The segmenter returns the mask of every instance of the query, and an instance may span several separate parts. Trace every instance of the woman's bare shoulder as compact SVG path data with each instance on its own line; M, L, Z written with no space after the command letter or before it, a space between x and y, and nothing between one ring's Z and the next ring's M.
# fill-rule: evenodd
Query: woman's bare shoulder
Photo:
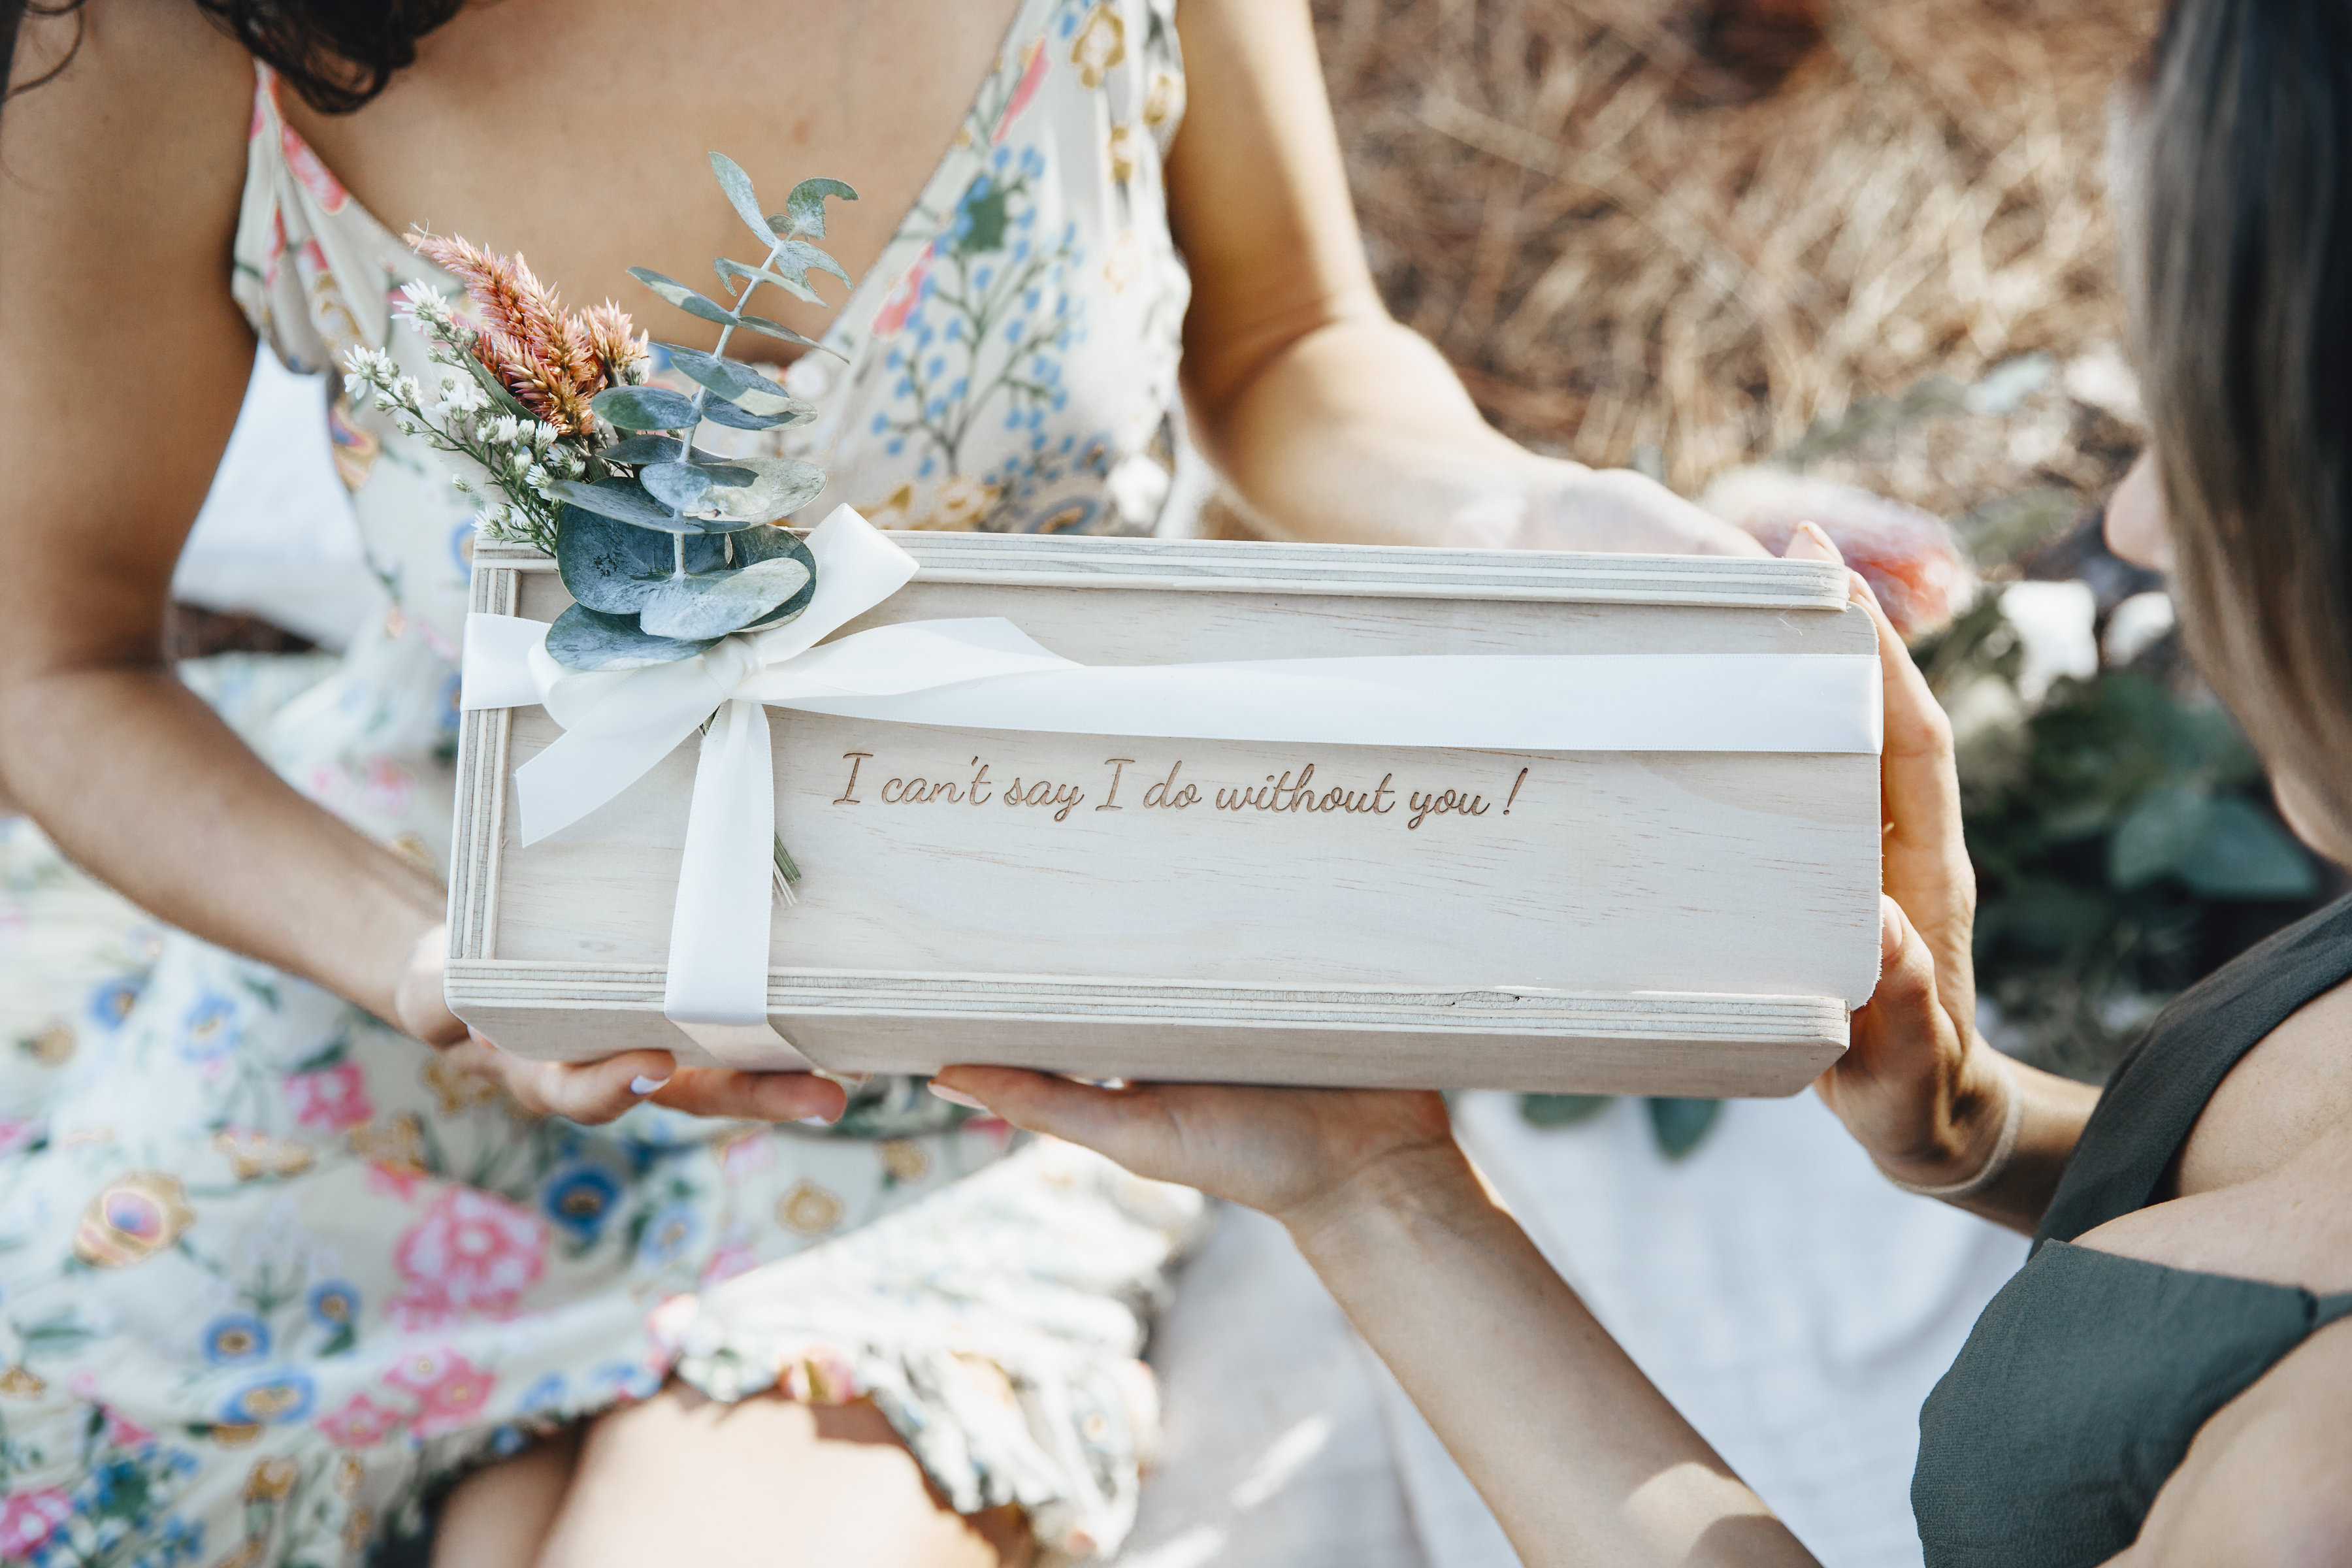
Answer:
M12 92L0 113L0 201L49 193L109 166L135 178L135 170L119 163L126 156L182 184L192 176L216 192L220 180L240 170L254 68L245 49L207 21L192 0L88 0L79 10L61 15L25 16L8 76Z

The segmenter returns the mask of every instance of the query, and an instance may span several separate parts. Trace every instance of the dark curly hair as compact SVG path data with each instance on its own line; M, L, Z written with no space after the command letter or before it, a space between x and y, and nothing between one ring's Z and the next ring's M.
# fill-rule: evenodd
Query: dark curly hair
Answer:
M200 11L271 67L311 105L326 113L352 111L381 92L395 72L415 62L416 39L451 19L465 0L194 0ZM78 30L82 0L0 0L0 65L12 64L17 30L24 16L76 15ZM18 85L16 92L53 78L72 56L68 56L39 79Z

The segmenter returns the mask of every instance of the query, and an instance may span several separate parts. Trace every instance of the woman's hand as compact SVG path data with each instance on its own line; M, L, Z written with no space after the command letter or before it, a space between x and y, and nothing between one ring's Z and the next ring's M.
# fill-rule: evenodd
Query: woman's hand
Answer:
M1045 1074L997 1067L954 1066L932 1079L945 1098L982 1106L1017 1126L1092 1148L1139 1175L1188 1185L1270 1215L1297 1232L1360 1199L1376 1201L1405 1184L1475 1183L1453 1138L1443 1097L1427 1091L1281 1089L1181 1084L1098 1089Z
M668 1051L634 1050L588 1064L537 1061L510 1055L458 1019L443 998L446 928L436 927L415 942L394 990L395 1026L458 1063L499 1083L518 1104L534 1115L562 1117L584 1124L606 1123L644 1100L696 1115L782 1122L813 1119L831 1123L845 1110L845 1093L837 1083L808 1074L749 1072L727 1068L679 1068Z
M1648 477L1628 469L1602 469L1528 452L1482 426L1458 421L1425 431L1382 433L1377 464L1367 467L1360 482L1389 486L1391 494L1409 496L1412 525L1398 533L1394 542L1452 548L1760 556L1769 553L1749 533L1704 510Z
M1972 938L1977 888L1963 834L1951 729L1946 715L1866 584L1853 574L1849 598L1871 615L1877 627L1885 705L1885 741L1882 757L1882 976L1872 1000L1853 1015L1850 1050L1816 1085L1822 1098L1884 1170L1915 1185L1936 1186L1965 1182L1983 1169L1999 1137L2008 1090L1975 1028ZM1839 561L1837 550L1814 524L1805 523L1787 552L1791 558Z

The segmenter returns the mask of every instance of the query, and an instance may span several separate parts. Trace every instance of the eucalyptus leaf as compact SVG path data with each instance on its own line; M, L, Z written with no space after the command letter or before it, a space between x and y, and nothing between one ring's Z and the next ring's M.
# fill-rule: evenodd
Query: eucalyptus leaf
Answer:
M706 404L703 417L711 423L736 429L758 431L796 425L814 416L815 410L812 405L801 404L789 413L773 416L754 416L723 400L715 400Z
M806 272L811 269L827 272L847 283L855 282L838 261L822 249L801 239L790 239L785 241L774 264L776 268L800 278L804 283Z
M655 499L634 480L612 479L593 484L577 480L560 480L549 488L555 498L600 515L640 527L673 533L694 533L706 531L698 521L679 516Z
M677 345L665 344L674 366L706 388L754 416L790 415L804 410L813 415L814 407L784 392L779 384L744 363Z
M760 209L751 178L733 160L715 151L709 154L710 164L722 190L738 214L759 237L772 245L779 243L780 237Z
M679 460L685 451L685 442L674 437L653 435L637 435L618 442L597 455L606 462L635 466Z
M574 507L565 507L560 519L556 559L561 578L576 601L591 609L612 615L634 615L659 584L673 575L676 563L675 542L670 536L597 515ZM687 570L706 572L726 567L726 537L689 535L686 541ZM737 562L749 562L750 553L739 550Z
M640 470L638 480L651 495L677 511L690 511L699 505L712 487L712 478L706 470L685 462L672 462L649 466Z
M627 269L629 274L667 302L700 319L720 325L736 325L738 317L727 308L671 279L647 268L633 267Z
M798 332L769 319L743 313L734 319L737 325L780 340L832 353L848 363L848 356L824 343Z
M812 576L801 590L744 630L766 629L795 618L812 601L815 588L815 561L803 539L784 528L761 525L727 536L736 561L748 565L789 555L809 567Z
M566 668L583 670L624 670L672 663L699 654L718 638L679 639L647 634L634 617L600 613L578 603L567 608L549 629L545 644L551 656Z
M801 279L721 258L713 264L721 279L730 282L765 282L782 288L797 298L813 304L824 304L822 297Z
M825 178L814 178L799 182L788 195L784 213L771 218L770 223L778 232L795 237L825 238L824 202L829 196L850 201L858 200L856 190L841 181Z
M713 486L703 504L706 510L715 508L721 518L745 524L772 522L803 508L823 491L826 481L825 470L814 464L790 458L737 459L734 466L753 470L755 478L750 484Z
M647 634L681 639L715 638L734 632L761 618L811 584L814 577L807 564L789 555L772 558L732 571L670 577L653 591L640 614L640 623Z
M698 421L693 399L673 390L649 385L610 387L597 394L590 402L594 413L617 427L634 431L656 431L691 429Z

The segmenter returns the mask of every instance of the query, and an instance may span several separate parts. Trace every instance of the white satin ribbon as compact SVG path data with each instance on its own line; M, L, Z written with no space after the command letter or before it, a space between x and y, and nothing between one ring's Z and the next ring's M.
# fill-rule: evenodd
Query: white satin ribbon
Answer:
M1398 656L1090 668L1050 653L1002 617L912 622L875 628L819 647L817 641L887 598L917 574L916 562L845 505L808 536L818 584L807 609L782 628L727 638L696 658L632 671L568 670L545 651L546 624L478 613L467 620L461 706L470 710L543 704L565 732L514 773L525 845L585 817L656 765L706 721L683 854L667 972L665 1015L719 1058L749 1068L802 1064L766 1017L774 798L768 707L909 723L1115 736L1518 751L1670 751L1874 753L1881 749L1879 667L1874 657L1747 655Z

